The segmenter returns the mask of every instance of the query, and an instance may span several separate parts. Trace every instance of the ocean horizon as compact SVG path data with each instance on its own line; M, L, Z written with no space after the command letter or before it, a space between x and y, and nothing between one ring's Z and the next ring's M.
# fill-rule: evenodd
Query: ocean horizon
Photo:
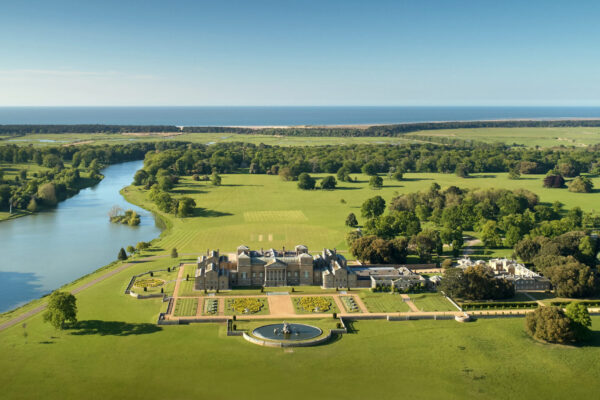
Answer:
M451 121L501 120L522 119L583 119L600 118L600 107L552 106L310 106L169 106L91 107L0 107L0 124L94 124L204 126L290 126L313 125L359 125Z

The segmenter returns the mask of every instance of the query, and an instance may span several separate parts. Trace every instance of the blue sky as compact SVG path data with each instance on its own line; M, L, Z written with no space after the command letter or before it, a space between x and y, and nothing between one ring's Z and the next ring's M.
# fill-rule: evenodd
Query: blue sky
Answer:
M600 105L600 25L597 21L600 2L532 1L216 1L14 1L0 0L0 106L23 105Z

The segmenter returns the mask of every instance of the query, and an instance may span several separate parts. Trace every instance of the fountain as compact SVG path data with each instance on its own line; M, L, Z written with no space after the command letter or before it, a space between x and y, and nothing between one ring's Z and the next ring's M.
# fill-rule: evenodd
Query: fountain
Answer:
M291 341L297 341L311 339L319 336L323 333L321 329L310 325L291 323L284 322L280 324L273 324L262 326L253 330L252 334L258 338L282 342Z

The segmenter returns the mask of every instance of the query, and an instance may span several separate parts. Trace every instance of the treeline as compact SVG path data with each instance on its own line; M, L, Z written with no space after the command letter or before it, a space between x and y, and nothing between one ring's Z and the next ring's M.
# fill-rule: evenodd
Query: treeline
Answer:
M0 125L0 135L10 135L10 136L30 134L51 134L74 133L107 133L111 134L124 133L159 132L177 132L181 130L178 127L170 125L113 125L91 124L64 124L60 125Z
M0 199L0 210L5 211L9 209L35 211L42 207L54 207L59 202L77 193L82 188L91 186L103 179L99 169L105 166L122 162L143 159L146 153L155 149L155 145L151 143L135 143L126 145L100 146L73 146L41 147L8 145L0 146ZM33 163L46 169L31 173L19 166L28 163ZM8 171L17 169L14 175L9 176ZM176 142L169 146L178 146Z
M297 179L301 173L337 173L341 171L344 175L361 172L371 175L382 173L426 172L457 173L466 176L470 173L495 172L514 172L517 176L521 174L543 174L555 169L570 177L583 173L600 171L600 148L571 150L512 148L502 145L480 144L450 148L434 144L376 145L355 144L336 146L281 147L261 144L235 143L220 143L210 146L190 143L186 148L180 146L172 150L147 154L144 169L152 176L160 169L165 169L176 175L210 174L214 171L222 173L248 172L252 174L285 174L285 178Z
M189 133L224 133L299 136L355 137L366 136L371 137L398 136L409 133L426 130L493 128L542 127L600 127L600 120L498 120L496 121L467 121L427 122L381 125L377 125L366 127L345 127L325 126L303 127L262 128L242 127L210 126L193 126L180 128L170 125L111 125L89 124L67 125L0 125L0 134L13 135L55 133L120 133L143 132L174 132L181 131Z

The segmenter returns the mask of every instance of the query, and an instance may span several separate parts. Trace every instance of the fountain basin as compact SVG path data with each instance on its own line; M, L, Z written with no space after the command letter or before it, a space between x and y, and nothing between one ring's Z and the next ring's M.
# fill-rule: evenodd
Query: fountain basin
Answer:
M304 324L292 323L286 324L286 329L290 329L290 333L284 333L284 323L272 324L262 326L257 328L252 331L252 335L260 339L271 340L281 342L288 342L308 340L320 336L323 332L320 328Z

